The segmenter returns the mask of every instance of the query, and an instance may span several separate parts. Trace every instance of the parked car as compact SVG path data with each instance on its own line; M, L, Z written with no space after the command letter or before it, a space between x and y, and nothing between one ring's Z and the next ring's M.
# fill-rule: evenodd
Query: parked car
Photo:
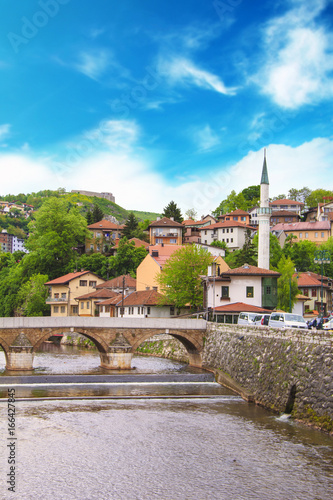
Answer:
M257 313L243 312L241 312L238 317L238 324L241 325L252 325L253 327L255 318L257 315Z
M323 324L322 328L325 330L333 330L333 318L332 318L327 321L327 322Z
M316 317L309 321L308 322L308 328L311 329L316 329L318 330L323 328L323 323L327 321L327 318L322 318Z
M308 325L304 318L300 315L295 314L291 313L279 312L275 312L270 315L268 326L274 327L285 328L295 328L308 329Z

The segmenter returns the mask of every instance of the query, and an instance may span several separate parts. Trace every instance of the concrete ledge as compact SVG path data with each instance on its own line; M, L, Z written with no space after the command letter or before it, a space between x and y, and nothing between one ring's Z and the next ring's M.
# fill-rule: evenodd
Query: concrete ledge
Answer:
M255 399L254 395L245 390L245 389L228 375L221 370L217 369L213 369L209 367L204 367L202 368L214 373L216 382L232 390L241 396L245 400L250 403L255 403Z

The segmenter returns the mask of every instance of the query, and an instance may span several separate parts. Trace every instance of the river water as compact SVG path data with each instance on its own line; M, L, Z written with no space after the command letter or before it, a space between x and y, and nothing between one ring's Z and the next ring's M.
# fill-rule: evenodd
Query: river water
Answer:
M23 386L19 377L7 378L4 356L0 351L0 420L1 424L0 455L0 499L39 500L155 500L267 500L331 500L333 496L333 439L324 434L245 402L239 396L211 381L208 373L166 359L137 357L133 358L134 369L124 374L105 372L99 368L99 355L94 351L46 345L45 350L35 355L33 376ZM15 461L15 493L7 490L9 442L7 418L8 414L7 395L9 389L15 389Z

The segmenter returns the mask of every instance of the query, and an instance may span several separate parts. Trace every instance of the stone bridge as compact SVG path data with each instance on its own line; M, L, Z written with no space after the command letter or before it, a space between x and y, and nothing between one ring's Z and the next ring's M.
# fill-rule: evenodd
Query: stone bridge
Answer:
M17 317L13 318L0 318L0 344L5 353L7 370L32 370L34 354L41 344L55 334L69 334L74 332L84 335L94 343L99 351L101 362L101 367L108 369L130 369L133 354L142 342L154 335L161 334L168 334L179 340L184 346L188 352L190 365L200 367L202 366L201 354L203 350L206 327L206 321L201 319L155 318L136 319L118 318L66 317L62 318L52 317Z

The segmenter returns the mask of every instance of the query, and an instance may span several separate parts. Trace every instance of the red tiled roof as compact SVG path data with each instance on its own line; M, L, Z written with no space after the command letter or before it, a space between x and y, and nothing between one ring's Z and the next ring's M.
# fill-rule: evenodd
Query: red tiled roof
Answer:
M132 288L136 288L136 279L132 277L129 275L122 275L117 277L110 280L106 281L100 285L97 285L96 288L110 288L108 289L117 288L122 288L123 286L123 278L125 278L125 280L124 284L126 288L130 287Z
M117 230L121 229L125 226L115 224L105 219L101 220L101 221L88 225L88 229L99 229L104 230L102 229L109 230L107 229Z
M270 203L271 207L273 205L277 206L282 205L295 205L304 206L304 203L302 202L297 201L288 199L278 199L280 200L275 200L271 202Z
M221 272L221 277L227 276L236 275L266 276L279 277L280 273L271 270L265 269L250 265L246 264L242 266L237 268L231 269L222 273Z
M248 212L241 209L237 209L233 211L228 213L219 215L218 218L227 216L240 215L245 216L249 216L249 214Z
M135 237L128 240L128 243L134 242L136 248L143 246L146 248L148 248L149 245L150 244L145 241ZM120 239L117 239L117 241L114 247L112 248L118 248L119 246Z
M104 300L102 300L96 303L98 306L103 305L116 305L122 299L122 295L120 292L118 295L117 293L115 297Z
M249 225L247 225L238 221L227 221L223 222L219 222L202 228L202 230L208 230L220 228L239 227L244 228L242 229L247 228L253 230L257 230L257 228L255 228Z
M285 223L281 223L277 224L274 226L274 230L282 230L286 232L299 231L307 231L330 230L330 222L328 221L323 221L319 222L318 221L314 222L303 222Z
M243 312L266 313L271 313L271 311L257 306L246 304L242 302L237 302L235 303L229 304L221 306L215 307L214 310L216 312L236 312L234 313Z
M136 306L151 305L151 306L160 304L160 301L163 296L162 294L155 290L144 290L140 291L133 292L124 298L124 306Z
M296 273L292 276L297 278L297 283L299 288L316 287L320 287L321 285L321 275L315 274L317 273L308 272ZM327 283L326 283L328 279L327 277L323 276L323 287L328 287Z
M77 272L69 273L65 275L50 281L44 284L46 285L65 284L72 280L76 278L84 275L91 272L89 271L80 271L82 272ZM95 273L90 273L92 274L94 274Z
M76 298L76 300L80 300L94 298L102 298L100 299L107 298L112 298L118 295L119 294L109 289L101 288L99 289L83 295Z
M166 217L164 217L159 220L154 221L147 227L183 227L183 224L177 222L170 219Z

